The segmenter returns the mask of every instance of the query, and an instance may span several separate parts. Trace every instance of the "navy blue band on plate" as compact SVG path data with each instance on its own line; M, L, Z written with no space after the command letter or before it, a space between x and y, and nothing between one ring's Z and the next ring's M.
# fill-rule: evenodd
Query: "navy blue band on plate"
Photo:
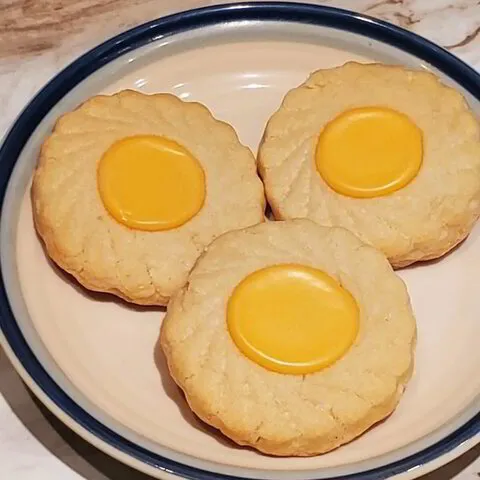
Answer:
M17 159L29 138L37 126L58 101L84 79L101 67L122 55L156 40L184 31L212 25L243 21L270 21L293 22L323 26L356 33L385 43L412 54L427 62L453 79L480 101L480 75L463 62L440 47L414 34L392 25L360 14L334 8L296 3L266 2L214 6L185 12L152 21L110 39L82 56L62 71L41 90L24 110L8 133L0 150L0 192L2 208L8 182ZM99 422L77 404L57 385L32 352L15 320L6 293L3 272L0 283L0 326L8 344L30 377L55 405L78 424L107 444L130 457L153 467L191 479L219 479L230 480L241 478L205 471L170 460L147 450L125 439ZM377 480L401 473L429 462L447 453L480 432L480 414L477 415L453 433L437 443L409 457L375 469L345 476L341 479L360 479Z

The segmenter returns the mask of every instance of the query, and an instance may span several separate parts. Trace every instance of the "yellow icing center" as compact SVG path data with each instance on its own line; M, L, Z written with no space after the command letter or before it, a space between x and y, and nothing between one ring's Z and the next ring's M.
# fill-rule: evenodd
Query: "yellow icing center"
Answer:
M182 225L196 215L203 206L206 192L204 172L198 160L184 147L172 140L163 137L151 135L139 135L124 138L114 143L104 154L99 163L97 172L99 193L106 209L119 222L133 229L152 231L172 229Z
M355 340L359 324L359 311L355 299L331 277L322 271L314 268L295 264L286 264L268 267L257 271L248 276L236 286L228 302L227 311L227 322L231 337L241 352L248 358L269 370L287 374L305 374L317 371L330 365L343 356Z
M355 198L370 198L389 194L404 187L414 179L422 165L423 151L422 132L407 116L392 109L379 107L364 107L347 110L326 125L320 134L316 150L316 162L317 170L328 185L338 193Z

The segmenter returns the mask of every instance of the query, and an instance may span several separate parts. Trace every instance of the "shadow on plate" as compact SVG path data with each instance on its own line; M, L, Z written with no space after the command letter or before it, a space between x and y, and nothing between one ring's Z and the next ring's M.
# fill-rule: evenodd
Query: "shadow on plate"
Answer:
M212 437L219 443L233 449L251 449L248 447L243 447L236 444L225 436L218 430L204 422L195 415L189 407L183 391L179 388L170 375L168 369L167 362L160 345L159 339L155 345L154 356L154 360L159 374L163 389L167 396L173 400L177 406L184 420L189 423L192 427L205 433Z
M396 270L399 271L406 270L406 271L419 269L437 264L444 261L449 257L453 257L458 250L464 248L464 244L466 244L468 239L473 235L479 235L473 232L458 243L451 249L442 256L434 259L416 262L410 265L401 268Z
M151 480L150 476L138 472L131 468L124 465L103 453L82 439L62 423L41 404L24 384L14 370L3 351L0 348L0 392L13 413L34 438L52 455L56 457L83 478L87 480L116 480L125 478L131 480ZM21 460L22 442L33 442L24 436L18 428L14 431L18 434L18 445L13 444L15 436L8 438L13 451L17 451ZM51 472L35 470L38 476L51 474L53 479L55 475ZM4 423L0 432L0 440L7 427ZM36 455L49 455L36 448ZM25 446L25 451L31 451L32 447ZM22 465L19 460L18 468Z
M160 339L158 339L154 350L154 361L161 380L163 389L167 396L173 400L177 406L184 420L189 423L192 427L205 433L212 437L219 443L232 449L241 450L249 450L254 452L259 455L275 457L275 456L260 452L249 446L242 446L237 444L224 435L217 429L204 422L192 412L189 406L184 393L176 384L170 375L167 363L166 358L160 345ZM381 420L361 434L363 435L378 425L388 420L389 416Z
M30 392L20 379L0 348L0 393L16 417L38 442L53 455L86 480L116 480L120 479L137 480L151 480L151 477L136 471L111 458L86 442L53 416ZM421 480L450 480L472 464L480 455L480 445L474 448L449 464L421 478ZM166 383L165 389L180 405L185 403L179 390L175 385ZM202 424L198 426L211 434L221 437L216 431L212 432ZM18 445L12 445L12 450L18 451L20 459L22 447ZM187 417L200 424L192 412L186 413ZM0 440L4 432L8 432L7 425L2 425L0 432ZM24 438L17 429L18 438ZM39 476L50 472L37 472ZM165 359L162 368L166 370ZM13 435L8 437L15 439ZM480 471L476 474L480 477Z
M36 232L36 236L42 247L43 255L54 273L63 281L68 284L78 293L86 298L96 302L111 303L117 304L123 308L137 312L148 311L158 311L165 312L167 307L157 306L139 305L128 302L119 297L109 293L89 290L81 285L74 276L60 268L47 254L44 242Z

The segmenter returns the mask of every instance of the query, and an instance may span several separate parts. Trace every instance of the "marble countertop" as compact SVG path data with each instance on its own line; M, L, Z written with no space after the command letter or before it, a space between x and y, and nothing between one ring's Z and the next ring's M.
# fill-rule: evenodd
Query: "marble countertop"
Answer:
M218 3L214 1L195 0L0 0L0 137L4 134L15 117L31 97L45 82L77 56L110 36L146 21L175 11ZM0 349L0 479L5 480L102 480L111 479L146 480L150 477L137 473L105 455L83 441L57 420L33 398L14 371L4 354ZM480 71L480 0L330 0L317 3L352 9L387 20L424 36L447 48ZM448 465L424 477L423 480L472 480L480 478L480 445Z

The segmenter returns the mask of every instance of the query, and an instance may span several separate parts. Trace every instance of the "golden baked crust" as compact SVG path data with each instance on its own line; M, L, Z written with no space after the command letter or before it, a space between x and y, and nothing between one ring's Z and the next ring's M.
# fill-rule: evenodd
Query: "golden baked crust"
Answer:
M60 117L50 137L44 142L32 187L32 200L35 225L50 257L88 289L112 293L128 301L140 304L165 305L172 293L183 285L189 271L204 248L217 236L227 231L263 222L265 203L262 184L256 173L255 159L249 149L241 145L233 127L215 119L206 107L198 103L184 102L172 95L166 94L147 95L127 90L111 96L95 96L75 110ZM96 173L98 161L112 143L124 137L137 134L150 134L166 136L185 146L200 162L205 172L207 193L204 206L195 217L180 227L168 231L150 232L133 230L115 221L105 209L98 192Z
M350 62L340 67L314 72L303 84L288 93L279 109L268 122L258 154L259 170L264 182L267 198L277 219L307 217L322 225L345 227L385 253L394 267L402 267L417 261L436 258L444 254L466 237L480 214L480 127L461 94L453 89L442 84L435 75L424 71L412 71L396 66ZM338 194L329 187L317 172L314 158L316 143L321 130L328 121L347 109L371 105L389 107L406 114L424 131L424 156L423 165L417 177L407 186L387 196L365 199L352 198Z
M187 284L171 299L161 330L160 343L168 362L170 373L184 392L191 409L202 419L242 445L249 445L269 454L307 456L326 452L356 437L393 411L412 373L416 326L405 284L395 273L383 254L362 242L346 229L321 227L306 218L282 222L270 222L222 235L211 244L192 270ZM286 375L267 370L248 359L237 348L229 334L226 321L226 304L235 286L250 273L268 266L283 263L297 263L321 269L339 281L355 297L360 309L360 330L354 344L342 358L326 369L307 375Z

